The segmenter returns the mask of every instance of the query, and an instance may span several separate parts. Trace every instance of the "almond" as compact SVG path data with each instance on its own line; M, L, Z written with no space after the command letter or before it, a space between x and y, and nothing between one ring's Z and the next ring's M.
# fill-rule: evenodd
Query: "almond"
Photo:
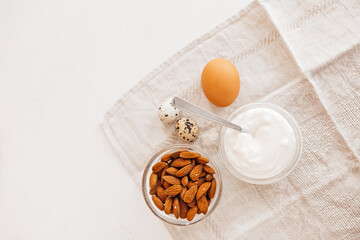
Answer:
M181 184L185 187L187 186L189 181L188 180L188 176L184 176L181 180Z
M195 206L197 202L195 198L194 197L193 201L192 201L186 205L188 205L188 207L190 207L190 208Z
M206 210L207 211L201 212L205 215L206 215L208 211L208 207Z
M163 185L164 187L164 189L166 189L170 187L171 185L167 182L164 181Z
M150 189L151 189L155 188L157 184L158 178L157 174L153 173L151 173L149 181Z
M190 152L186 151L179 154L181 155L178 155L182 158L189 159L197 158L201 156L200 154L194 152Z
M167 197L167 194L166 196L165 191L163 187L159 186L157 188L157 196L162 202L166 202L165 201Z
M205 177L207 173L204 171L203 171L201 175L198 177L201 178Z
M211 174L215 174L215 170L213 168L208 165L204 165L203 170L208 173Z
M152 171L155 173L160 172L166 165L167 167L167 163L165 162L160 162L156 163L152 168Z
M173 213L176 219L178 219L180 215L180 205L179 200L176 196L173 200Z
M162 185L164 182L165 181L161 178L166 175L166 171L169 167L170 166L165 166L161 173L160 180Z
M209 189L211 185L211 182L206 182L202 184L201 184L198 190L196 195L196 199L198 199L204 195Z
M196 185L192 187L188 190L186 192L183 199L185 201L183 202L190 203L195 198L198 186Z
M209 163L209 160L207 158L201 157L199 157L195 160L200 164L205 164Z
M182 177L189 174L195 165L194 161L193 163L185 166L180 169L176 172L175 176L180 177Z
M168 167L170 168L167 168L166 172L170 175L175 175L178 170L179 169L172 167Z
M179 195L182 200L184 199L185 194L187 190L186 186L185 188L184 186L180 194L181 195Z
M179 158L177 159L173 161L172 160L171 166L173 167L180 168L185 166L189 164L191 164L192 161L188 159L185 159Z
M190 188L195 185L199 186L205 182L205 179L203 178L199 178L199 179L195 181L196 182L191 181L188 183L188 187Z
M161 185L161 182L159 181L157 181L157 183L155 187L151 188L149 192L151 196L152 195L155 195L157 190L157 187Z
M205 181L205 179L203 178L199 178L196 182L195 180L195 184L199 186L201 186Z
M204 195L197 200L197 205L200 210L200 212L205 213L207 212L208 207L208 203L207 199L205 195Z
M173 154L166 154L161 157L161 161L166 162L170 160L171 160L171 155Z
M172 185L180 185L181 183L181 181L177 178L173 176L167 175L165 176L163 176L164 181L165 181Z
M213 180L211 182L211 186L208 193L209 198L212 199L214 197L216 190L216 180L214 177Z
M178 201L180 202L180 218L185 219L187 217L188 207L186 203L182 200Z
M174 160L175 159L179 158L181 152L184 152L182 151L177 151L173 153L172 152L171 156Z
M198 208L199 207L195 206L191 208L190 208L187 213L187 219L188 221L192 221L196 214L198 210Z
M174 185L170 187L165 190L165 194L169 196L172 196L173 197L179 194L182 190L182 186L180 185Z
M205 177L206 182L207 181L211 181L213 179L213 175L211 174L207 174Z
M156 186L155 188L151 188L149 191L150 196L151 195L155 195L156 193Z
M189 176L193 181L197 180L202 173L203 171L203 166L204 165L200 164L196 166L195 166L190 173Z
M171 213L172 205L173 200L172 199L170 196L168 196L165 201L165 204L164 211L166 214L170 214Z
M197 184L193 181L189 181L188 185L186 186L189 188L190 188L196 185Z
M211 199L207 198L208 203L208 207L209 205L210 207Z
M156 196L152 196L152 200L155 205L158 209L162 211L164 209L164 205L162 201L157 197Z

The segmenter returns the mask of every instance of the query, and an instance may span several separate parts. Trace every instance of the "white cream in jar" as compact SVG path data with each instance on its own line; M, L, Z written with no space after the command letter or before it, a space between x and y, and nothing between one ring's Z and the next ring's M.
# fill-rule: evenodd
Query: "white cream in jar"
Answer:
M241 126L252 134L243 133L230 129L226 130L224 138L224 149L228 160L233 167L240 173L248 177L260 179L269 178L275 176L287 167L288 167L294 156L296 149L296 139L294 131L292 127L287 120L281 114L274 110L267 108L258 107L250 109L240 113L232 119L232 122Z

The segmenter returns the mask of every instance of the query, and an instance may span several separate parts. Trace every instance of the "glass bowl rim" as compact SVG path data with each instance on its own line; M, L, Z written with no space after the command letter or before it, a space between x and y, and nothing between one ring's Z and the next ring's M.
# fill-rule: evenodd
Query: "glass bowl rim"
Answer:
M273 176L265 178L256 178L247 176L241 173L237 170L233 166L228 159L226 153L225 154L224 140L227 129L226 127L222 127L220 133L220 153L224 161L227 168L233 175L239 179L248 183L260 185L271 184L276 182L286 177L293 171L300 160L302 152L302 136L299 125L293 116L288 112L284 109L274 104L266 102L255 102L246 104L238 108L233 112L226 118L228 121L232 121L232 119L240 113L247 110L257 108L265 108L270 109L275 111L285 118L288 122L292 128L294 132L296 140L296 148L293 156L288 166L279 173Z
M142 187L142 191L143 197L147 205L154 215L163 221L170 224L178 226L188 226L199 222L203 220L212 214L218 205L220 201L222 194L222 179L221 172L219 167L209 154L204 150L198 147L188 144L173 144L167 146L156 152L153 156L148 162L143 172L141 181ZM159 214L160 210L153 206L151 202L151 195L146 191L147 177L146 177L148 172L151 171L151 167L157 159L160 160L160 156L164 154L168 151L172 151L183 150L190 150L198 151L201 155L205 155L209 160L212 166L214 166L216 173L216 188L217 186L216 200L214 196L211 202L213 205L212 209L208 211L206 215L202 215L200 218L195 221L190 221L179 223L175 222L175 221L179 219L174 218L174 222L172 222L164 218Z

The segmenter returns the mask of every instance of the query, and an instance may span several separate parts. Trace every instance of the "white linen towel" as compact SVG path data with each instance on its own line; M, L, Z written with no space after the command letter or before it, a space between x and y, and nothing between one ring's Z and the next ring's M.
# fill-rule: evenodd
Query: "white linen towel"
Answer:
M105 116L102 127L123 164L140 188L140 180L145 166L154 153L166 146L181 142L174 133L173 126L164 126L158 119L156 110L158 105L171 96L178 95L217 114L225 117L240 106L254 101L267 101L283 107L293 115L300 125L303 137L303 153L297 168L286 178L275 184L260 186L245 183L232 176L222 162L218 148L220 126L205 120L191 116L200 126L200 137L193 144L209 152L221 167L223 179L223 196L215 212L202 222L188 227L181 227L165 224L174 239L360 239L360 45L360 0L325 0L321 1L305 0L269 0L260 2L255 1L227 21L188 45L141 81L118 101ZM238 99L229 107L219 108L210 104L202 92L200 82L201 71L207 62L216 57L227 58L235 64L240 74L241 88Z

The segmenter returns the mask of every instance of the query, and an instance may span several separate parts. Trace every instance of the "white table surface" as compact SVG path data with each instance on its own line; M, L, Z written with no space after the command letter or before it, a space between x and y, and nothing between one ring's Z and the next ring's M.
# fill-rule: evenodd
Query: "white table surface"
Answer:
M188 43L237 12L251 1L247 0L216 1L212 0L184 1L80 0L0 0L0 7L0 239L47 239L156 239L167 239L171 237L163 225L148 209L138 188L133 182L112 149L98 123L104 114L118 98L144 76Z

